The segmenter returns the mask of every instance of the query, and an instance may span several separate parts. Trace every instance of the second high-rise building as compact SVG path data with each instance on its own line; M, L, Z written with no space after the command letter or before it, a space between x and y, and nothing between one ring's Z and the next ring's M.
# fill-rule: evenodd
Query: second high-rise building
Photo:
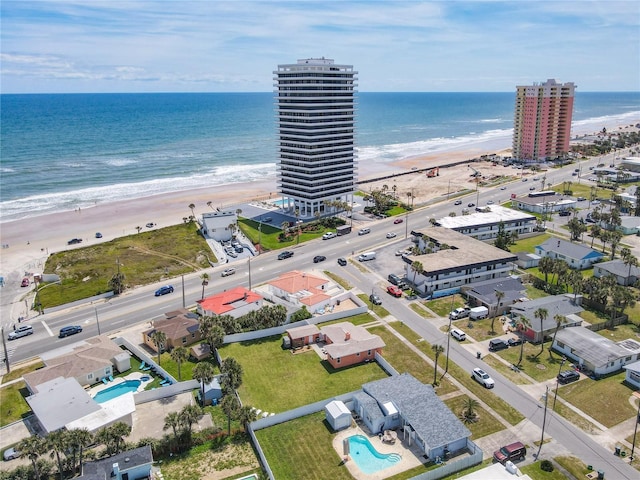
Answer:
M284 207L296 212L301 217L312 217L328 213L332 210L331 201L351 203L356 179L355 130L355 101L357 74L351 65L336 65L332 59L318 58L298 60L295 64L279 65L274 73L278 131L278 189L284 200Z

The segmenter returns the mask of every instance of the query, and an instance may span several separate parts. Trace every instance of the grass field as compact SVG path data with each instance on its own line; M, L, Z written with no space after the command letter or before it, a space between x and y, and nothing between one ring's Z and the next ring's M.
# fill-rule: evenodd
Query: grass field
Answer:
M379 317L383 318L389 315L389 312L381 305L373 305L369 298L368 294L358 294L358 298L359 298L367 305L369 309Z
M416 313L424 318L434 318L434 316L422 306L422 304L414 302L413 302L409 304L409 308L410 308Z
M0 388L0 427L3 427L19 420L31 413L30 408L25 399L25 396L29 395L24 380L16 383Z
M552 357L549 356L548 348L552 342L549 341L544 344L544 352L537 357L535 356L542 350L540 345L527 342L524 344L522 362L520 366L520 370L528 375L538 382L545 381L556 377L560 367L562 357L554 353ZM516 346L495 353L505 360L510 364L517 364L519 359L521 346ZM567 361L563 368L567 369L571 367Z
M540 460L520 468L523 474L527 474L534 480L566 480L566 476L557 469L555 469L551 472L546 472L540 469Z
M195 223L189 223L144 232L119 238L99 244L52 254L47 260L43 272L60 275L61 280L59 284L42 284L38 295L44 308L60 305L111 291L109 281L119 270L125 277L125 285L136 286L162 281L170 282L172 278L209 267L209 260L218 261L200 234Z
M504 428L503 424L481 407L477 407L475 410L478 416L476 422L464 424L472 432L471 439L475 440L499 431L503 430ZM444 401L444 402L455 415L459 417L464 409L464 403L469 397L463 394Z
M424 302L425 306L430 309L439 316L444 317L448 317L449 313L453 310L457 308L464 307L466 304L466 300L459 294L455 294L455 295L433 300L428 301Z

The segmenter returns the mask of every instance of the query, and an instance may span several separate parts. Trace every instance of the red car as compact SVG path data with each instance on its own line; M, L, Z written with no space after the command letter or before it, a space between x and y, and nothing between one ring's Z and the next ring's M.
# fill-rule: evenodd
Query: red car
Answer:
M399 219L395 219L394 221L394 224L398 224L403 223L403 219L397 218Z
M397 298L401 297L403 292L402 291L400 288L394 285L389 285L387 288L387 292Z
M24 277L21 282L21 287L26 287L30 286L30 281L28 277Z

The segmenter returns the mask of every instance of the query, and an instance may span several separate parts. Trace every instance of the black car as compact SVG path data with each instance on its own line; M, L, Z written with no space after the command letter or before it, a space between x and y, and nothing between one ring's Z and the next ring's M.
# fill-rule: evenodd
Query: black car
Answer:
M347 264L347 262L345 258L340 257L340 258L337 259L337 263L341 266L346 266Z
M580 379L580 376L578 372L574 370L567 370L559 373L557 377L558 383L563 384L567 384L576 381Z
M66 243L69 245L78 244L82 242L82 239L78 238L73 238Z
M489 351L497 351L501 350L506 349L509 347L508 343L501 339L491 339L489 343Z
M475 203L468 203L468 207L470 208L475 206Z
M280 260L286 259L292 257L294 254L294 252L290 251L283 251L278 255L277 259Z
M165 286L164 286L155 291L155 297L160 296L171 293L175 290L174 289L171 285L167 285Z
M318 263L326 260L326 256L318 255L313 258L313 262L316 263Z
M569 216L571 215L571 211L567 210L564 210L559 212L559 216L565 217L563 216Z
M371 294L369 297L370 302L375 305L380 305L382 304L382 300L380 298L377 294Z
M517 337L512 337L514 338L509 338L507 341L507 343L510 347L517 346L522 344L522 339L521 339Z
M61 328L59 332L59 338L64 338L68 336L76 334L82 332L82 327L80 326L68 326Z

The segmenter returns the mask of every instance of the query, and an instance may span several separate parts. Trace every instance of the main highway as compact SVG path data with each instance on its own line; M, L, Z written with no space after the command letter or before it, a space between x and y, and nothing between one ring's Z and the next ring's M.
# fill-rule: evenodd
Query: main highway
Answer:
M484 205L490 200L497 204L508 200L512 194L526 195L533 184L541 191L540 181L546 176L545 183L557 184L569 180L577 182L577 177L571 175L577 165L527 175L528 181L513 181L504 191L498 188L482 189L462 197L463 204L455 207L453 197L405 216L403 224L393 225L393 219L370 221L359 221L354 230L366 224L371 230L371 234L359 236L356 232L326 241L318 240L291 247L294 257L277 261L277 252L271 252L231 264L238 273L228 277L219 276L225 265L207 270L210 279L205 291L207 295L237 286L255 287L290 269L302 270L320 267L340 275L361 291L369 292L374 285L383 281L387 272L375 271L375 260L366 265L373 267L365 273L352 262L343 268L336 263L337 257L350 257L366 250L375 250L384 246L402 243L406 245L406 235L409 231L430 228L429 218L441 218L453 211L459 215L468 202ZM161 284L140 287L111 298L33 317L28 322L34 326L33 335L5 343L11 364L15 363L102 333L116 334L120 330L146 322L168 311L193 306L202 295L202 281L199 273L173 279L175 292L155 298L154 292ZM640 477L637 471L597 443L589 436L556 414L548 412L545 433L584 462L598 470L603 470L607 479L636 479ZM450 342L450 359L468 372L480 365L497 381L494 393L510 404L532 423L542 428L543 416L540 400L532 397L456 342ZM384 297L385 308L396 318L401 320L430 343L442 342L443 334L438 328L413 312L404 300ZM83 333L59 340L56 333L65 325L82 325ZM601 162L610 163L606 157L582 162L582 172ZM319 265L313 263L313 257L320 254L326 255L327 261ZM398 237L387 240L386 232L394 231ZM541 454L551 456L553 452L545 451L546 443ZM554 223L565 221L565 217L558 217ZM583 173L582 182L588 182ZM532 177L541 179L536 182Z

